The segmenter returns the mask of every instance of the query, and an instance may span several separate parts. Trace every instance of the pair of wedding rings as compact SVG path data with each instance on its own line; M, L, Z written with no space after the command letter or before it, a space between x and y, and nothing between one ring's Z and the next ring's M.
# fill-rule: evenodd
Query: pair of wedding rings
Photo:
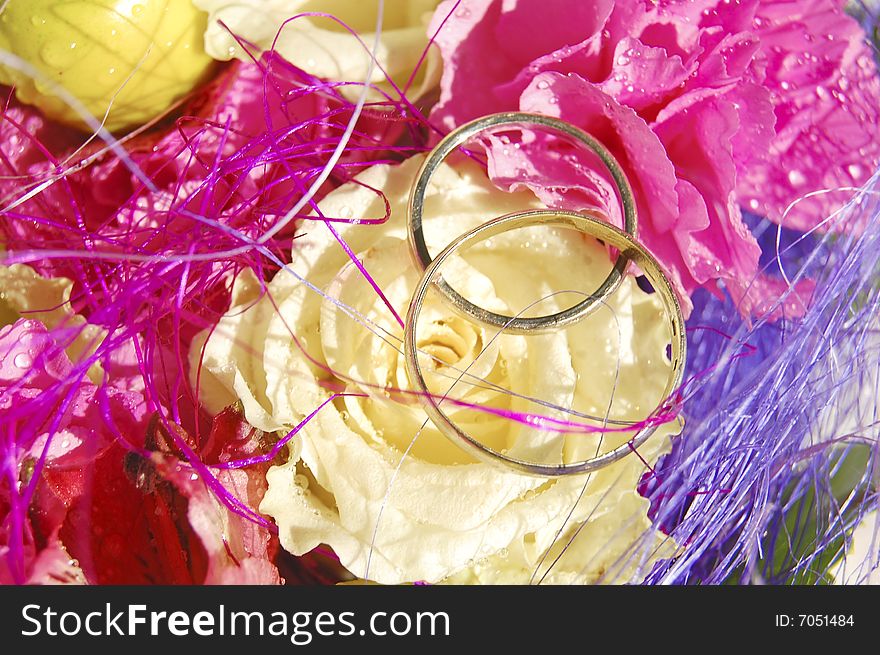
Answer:
M536 334L555 330L576 323L592 313L617 289L631 264L637 265L659 295L671 323L670 372L662 397L666 400L682 383L686 350L686 341L682 311L670 281L653 255L637 242L637 213L631 188L623 171L611 153L593 137L571 124L549 116L519 112L491 114L463 125L442 139L424 161L412 189L409 201L408 239L415 261L425 271L414 293L407 317L404 335L404 352L408 374L430 419L445 436L480 460L502 465L527 474L550 477L594 471L621 459L644 443L658 427L648 420L628 442L604 454L582 461L554 464L519 459L490 448L462 430L441 409L442 399L430 393L418 360L416 325L429 289L437 288L457 313L512 334ZM531 209L497 217L459 236L432 260L425 242L422 223L425 197L433 175L450 154L476 136L503 126L531 126L555 131L595 153L607 169L616 186L623 210L624 226L622 230L604 220L598 212L577 212L548 209ZM595 291L573 306L554 314L537 317L506 316L489 311L470 302L444 281L439 272L444 263L465 247L510 230L533 226L569 227L600 240L618 251L616 262L606 278ZM653 414L665 406L662 401Z

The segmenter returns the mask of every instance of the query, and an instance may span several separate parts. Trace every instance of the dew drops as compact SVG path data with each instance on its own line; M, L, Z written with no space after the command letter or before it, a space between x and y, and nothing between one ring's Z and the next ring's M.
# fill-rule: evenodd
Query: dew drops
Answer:
M753 211L758 211L759 207L760 209L760 204L758 200L754 198L752 198L749 202L748 204L749 208Z
M789 183L793 186L797 187L802 186L806 183L806 178L802 172L795 169L788 172L788 177Z
M823 100L828 98L829 95L827 89L823 86L820 85L816 87L815 92L818 98Z
M33 362L32 358L28 355L24 353L20 353L15 356L13 362L15 366L21 369L28 369L32 366Z
M133 16L136 16L142 13L144 8L141 4L136 4L131 7L131 11Z
M851 177L855 180L860 180L864 175L864 170L862 166L858 164L851 164L847 167L847 171Z
M62 47L58 44L48 44L42 48L40 55L44 62L44 63L51 67L61 67L68 63L69 59L67 51L67 48Z
M537 87L538 89L545 90L549 88L549 84L546 80L542 80L538 82Z

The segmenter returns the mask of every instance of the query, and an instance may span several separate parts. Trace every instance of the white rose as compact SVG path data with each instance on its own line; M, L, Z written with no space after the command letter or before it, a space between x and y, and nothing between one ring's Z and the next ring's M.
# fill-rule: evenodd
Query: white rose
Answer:
M370 60L369 49L373 47L378 6L377 0L325 0L318 2L306 0L194 0L195 6L210 13L205 38L205 49L214 59L227 60L234 57L247 61L251 59L228 31L265 50L270 49L281 29L275 47L279 54L298 67L318 77L345 82L362 82ZM440 0L386 0L375 68L370 81L388 93L392 91L380 66L401 88L406 84L428 45L427 25ZM440 58L433 46L421 67L408 96L415 99L438 83L440 72ZM283 25L285 21L303 12L322 12L334 16L358 33L358 39L335 21L321 17L302 17ZM358 97L360 90L359 86L341 90L349 97ZM229 28L221 27L220 20Z
M472 460L429 424L418 402L402 400L392 390L410 388L400 350L401 327L321 221L304 223L293 248L291 270L374 323L373 331L286 271L278 273L263 296L252 274L241 275L235 284L234 308L193 349L193 373L202 357L201 395L214 412L240 398L248 421L264 430L287 431L316 409L335 388L368 396L340 398L320 410L292 441L289 461L268 471L269 488L260 508L277 522L282 546L298 555L323 543L330 545L350 572L379 582L428 581L519 583L541 578L553 562L546 583L617 581L639 576L657 555L657 540L647 516L648 502L635 491L646 467L634 454L596 473L551 480L526 476ZM461 369L517 393L590 414L620 419L643 419L657 404L668 374L668 321L656 296L643 293L632 279L625 280L607 307L565 331L536 336L501 335L452 313L442 301L425 305L417 334L420 348L438 359L423 359L432 390L444 393ZM530 228L501 235L474 247L443 275L462 293L484 307L511 314L555 290L576 288L588 291L596 288L612 266L603 247L569 229ZM319 205L325 216L381 217L385 204L369 187L382 190L391 204L392 216L384 225L335 224L401 317L420 275L411 262L405 235L405 202L422 157L415 157L398 166L377 165L327 196ZM425 201L428 242L440 247L487 219L536 203L530 193L502 193L475 164L466 161L439 169ZM458 424L494 447L521 454L538 441L572 460L594 456L600 435L550 435L467 407L445 407ZM573 418L520 397L464 382L456 384L454 396L478 405ZM641 457L652 463L666 447L678 423L665 425L640 449ZM544 302L534 313L548 313L573 303L571 295ZM602 440L602 452L624 443L629 436L608 432Z

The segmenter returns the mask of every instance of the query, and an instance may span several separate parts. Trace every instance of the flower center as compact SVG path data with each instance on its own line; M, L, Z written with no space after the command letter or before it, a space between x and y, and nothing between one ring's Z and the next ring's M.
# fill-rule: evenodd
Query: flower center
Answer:
M421 335L417 342L417 346L423 355L423 365L433 370L438 370L445 367L453 367L466 358L470 354L472 358L478 356L482 347L480 336L477 328L461 318L453 317L449 318L438 318L423 326Z

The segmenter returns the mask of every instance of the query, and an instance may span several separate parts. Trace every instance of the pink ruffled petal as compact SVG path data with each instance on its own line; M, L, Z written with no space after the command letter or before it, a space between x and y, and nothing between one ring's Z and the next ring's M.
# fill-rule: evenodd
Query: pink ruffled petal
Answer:
M709 222L704 230L685 233L672 228L691 274L699 284L704 285L717 278L749 279L757 269L761 250L743 220L734 195L736 180L735 163L732 154L732 140L739 128L739 115L734 105L727 100L711 97L667 118L654 129L662 141L680 179L688 181L705 201Z
M769 158L755 161L745 157L739 168L741 179L738 189L743 202L776 221L780 221L791 203L812 192L843 187L841 192L818 194L794 205L785 217L784 226L806 231L822 223L854 195L852 188L863 185L880 164L880 81L870 48L859 25L842 11L841 3L831 0L777 0L760 3L754 25L763 47L755 63L765 77L764 84L770 91L776 118L776 135L771 145ZM858 225L842 225L838 222L824 224L824 228L859 229Z
M557 116L581 127L601 140L613 153L630 179L636 199L639 216L639 236L641 241L658 256L667 268L685 306L689 307L689 293L698 285L677 248L671 247L676 241L671 231L688 232L704 230L707 226L706 214L690 194L681 197L675 169L658 137L634 111L617 103L596 86L576 76L547 73L539 76L523 94L521 109ZM558 191L555 186L578 185L584 176L575 169L570 169L571 177L560 176L558 167L547 166L548 172L556 176L540 175L525 182L547 205L581 210L587 205L571 203L572 197ZM533 162L544 162L547 158L546 152L539 149L529 154ZM612 217L620 212L606 205L596 207Z
M625 105L639 112L650 112L651 108L657 106L666 101L683 86L689 77L689 71L678 55L669 56L665 48L647 46L635 39L627 37L620 41L614 51L614 67L611 76L599 85L603 91Z
M800 280L790 287L783 279L760 274L749 282L734 279L726 280L725 285L740 313L745 316L754 316L772 322L782 319L792 320L803 316L811 304L816 285L813 280Z
M525 0L483 0L459 4L443 2L433 21L445 64L440 100L431 117L448 130L479 115L518 108L559 116L592 131L621 158L635 188L642 219L642 238L663 261L683 294L702 286L715 291L720 280L750 280L757 275L758 246L742 221L739 206L780 221L787 206L801 196L828 188L861 186L876 169L880 156L880 81L859 25L843 13L838 0L663 0L659 2L565 3L566 9L582 12L579 34L568 14ZM564 158L536 147L517 151L491 139L491 175L502 187L528 186L546 203L558 206L601 206L616 223L620 217L602 169L590 171L565 165ZM853 192L819 193L796 205L784 225L807 230L818 225ZM597 90L609 107L597 105ZM623 106L636 114L624 119Z

